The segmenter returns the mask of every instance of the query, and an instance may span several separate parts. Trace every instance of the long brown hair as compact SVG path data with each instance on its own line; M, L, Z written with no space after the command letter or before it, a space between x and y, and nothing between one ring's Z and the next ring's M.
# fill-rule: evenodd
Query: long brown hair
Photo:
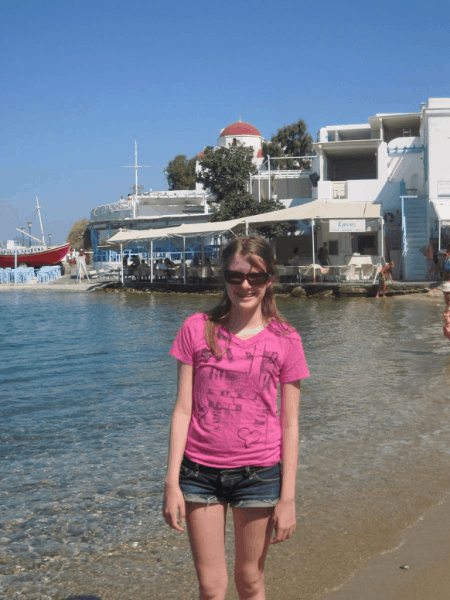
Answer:
M235 256L239 255L258 271L264 271L261 265L262 260L269 275L274 275L274 256L271 246L262 238L255 236L251 237L238 237L229 242L223 250L221 258L222 274L226 271ZM228 331L228 321L231 308L231 302L226 289L218 304L211 310L205 313L208 317L205 327L205 337L208 345L218 359L226 352L229 342L229 333L224 347L220 347L218 340L220 325ZM292 329L279 312L276 306L271 285L266 290L261 306L262 314L266 323L274 321L282 325L287 332Z

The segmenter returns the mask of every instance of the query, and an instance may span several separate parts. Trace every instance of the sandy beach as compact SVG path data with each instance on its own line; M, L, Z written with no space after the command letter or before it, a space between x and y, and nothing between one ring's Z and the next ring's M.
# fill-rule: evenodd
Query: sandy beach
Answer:
M449 599L450 581L450 500L448 496L440 505L431 509L408 530L398 548L372 559L345 584L337 591L323 596L321 600L391 600L423 600L427 598L435 600L445 600Z

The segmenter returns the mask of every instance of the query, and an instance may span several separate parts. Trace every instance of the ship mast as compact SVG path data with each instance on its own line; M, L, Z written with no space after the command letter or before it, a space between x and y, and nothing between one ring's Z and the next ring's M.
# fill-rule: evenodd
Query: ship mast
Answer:
M135 192L133 196L133 219L137 218L136 217L136 209L138 193L138 169L141 168L151 168L148 166L144 166L138 165L137 141L135 139L135 165L133 166L124 166L124 168L134 168L135 170Z
M45 239L42 221L41 217L40 208L38 200L38 198L36 195L36 206L39 218L40 225L42 238L42 242L44 246L47 246Z

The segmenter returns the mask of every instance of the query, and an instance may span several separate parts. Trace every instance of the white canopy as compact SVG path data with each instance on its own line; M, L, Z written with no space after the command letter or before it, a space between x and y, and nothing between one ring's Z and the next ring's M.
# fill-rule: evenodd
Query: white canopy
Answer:
M380 205L364 202L342 202L334 201L317 200L298 206L253 216L243 219L250 224L257 224L268 223L276 221L306 220L311 219L319 220L324 219L373 219L380 218Z
M218 235L229 231L238 225L244 223L244 219L237 219L223 222L200 223L184 224L174 227L143 230L123 230L115 234L105 242L111 245L123 244L142 241L148 241L170 237L202 237L210 235Z
M438 202L433 201L434 207L439 221L441 221L441 225L448 226L450 225L450 203Z
M316 200L303 205L238 219L220 222L198 223L183 224L175 227L143 230L124 230L113 235L106 243L112 245L149 241L169 237L204 237L210 235L217 235L228 232L236 228L243 228L247 225L260 225L273 222L306 220L311 219L319 220L324 219L375 219L380 218L380 205L363 202L345 202Z

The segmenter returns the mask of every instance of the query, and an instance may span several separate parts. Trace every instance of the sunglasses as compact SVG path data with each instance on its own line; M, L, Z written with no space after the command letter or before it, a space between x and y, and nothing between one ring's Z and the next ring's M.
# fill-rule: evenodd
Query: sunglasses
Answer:
M271 276L271 274L266 272L259 272L247 273L247 274L237 271L226 270L224 273L225 282L232 285L238 285L242 284L246 279L251 286L262 286L266 284L268 280Z

